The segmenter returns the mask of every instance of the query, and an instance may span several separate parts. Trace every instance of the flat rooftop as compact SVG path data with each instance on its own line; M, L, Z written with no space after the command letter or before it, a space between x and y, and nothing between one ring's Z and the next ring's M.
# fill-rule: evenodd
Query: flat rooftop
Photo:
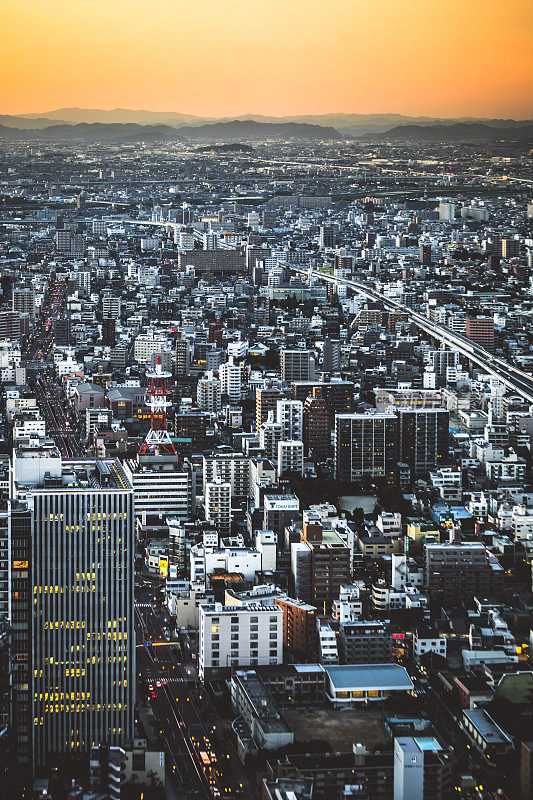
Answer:
M288 725L294 734L296 742L307 742L315 740L327 741L333 752L351 752L354 741L363 743L369 750L383 746L390 742L390 737L385 730L380 711L349 709L344 710L302 709L290 707L284 709L283 714Z
M385 663L387 664L355 665L336 665L325 667L333 688L338 691L349 690L404 690L409 691L413 689L413 684L405 668L395 663Z
M67 460L62 458L59 452L49 451L45 452L30 448L22 450L16 449L14 453L13 464L15 491L17 497L40 492L61 492L76 491L76 492L100 490L115 491L132 491L132 487L119 462L113 459L99 460Z
M511 740L503 730L497 725L489 714L483 709L463 710L464 717L466 717L484 740L490 744L510 744Z

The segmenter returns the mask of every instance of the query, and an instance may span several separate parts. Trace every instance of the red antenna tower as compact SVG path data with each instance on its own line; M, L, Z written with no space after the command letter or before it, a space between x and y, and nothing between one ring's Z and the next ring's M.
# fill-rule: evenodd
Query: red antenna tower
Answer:
M172 405L168 399L169 393L167 389L167 379L171 377L171 373L163 371L161 355L157 355L156 360L155 370L146 374L151 382L150 389L147 395L147 404L151 411L151 427L139 451L139 455L147 454L156 455L161 453L172 454L176 452L167 429L167 409Z

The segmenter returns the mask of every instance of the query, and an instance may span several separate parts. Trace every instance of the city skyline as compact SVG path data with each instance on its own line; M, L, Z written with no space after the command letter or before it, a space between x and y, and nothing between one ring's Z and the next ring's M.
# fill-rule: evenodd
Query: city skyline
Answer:
M533 56L528 46L533 32L533 16L526 0L514 0L507 4L472 2L466 19L463 5L454 0L430 13L422 0L384 0L366 7L361 1L335 0L327 12L314 0L306 4L276 0L264 7L242 0L231 0L222 8L212 0L206 0L200 9L160 0L155 3L139 0L133 4L118 0L111 5L95 0L90 7L53 0L44 6L31 0L22 5L7 1L0 14L5 41L0 61L1 114L22 114L60 107L162 109L210 117L264 114L276 116L341 113L399 113L411 116L526 118L533 116L530 77L533 71Z

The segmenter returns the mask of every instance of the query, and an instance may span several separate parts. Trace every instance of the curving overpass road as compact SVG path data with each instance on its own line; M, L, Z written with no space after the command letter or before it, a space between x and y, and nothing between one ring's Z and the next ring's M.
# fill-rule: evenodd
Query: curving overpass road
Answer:
M435 339L457 350L464 356L481 368L488 374L499 379L508 389L533 404L533 377L526 372L493 355L485 349L458 333L445 326L434 322L418 312L392 299L386 297L369 284L334 276L314 270L308 270L288 265L292 271L309 278L321 280L328 283L346 285L370 300L380 302L388 310L404 312L423 331Z

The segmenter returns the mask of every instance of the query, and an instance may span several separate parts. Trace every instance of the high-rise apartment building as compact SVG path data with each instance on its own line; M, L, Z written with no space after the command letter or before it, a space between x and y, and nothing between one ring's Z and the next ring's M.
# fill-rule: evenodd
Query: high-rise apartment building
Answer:
M305 511L303 517L302 542L292 544L293 578L300 599L311 603L320 609L329 611L334 599L338 598L340 587L351 580L351 550L334 530L325 530L317 512ZM303 559L297 557L298 549L302 550Z
M303 408L303 439L305 451L313 461L323 461L328 457L331 447L331 441L329 415L327 405L322 393L322 387L314 387L311 393L305 401Z
M275 604L283 610L283 643L286 654L295 659L311 660L317 654L318 646L317 623L317 611L316 607L301 600L285 596L274 599Z
M20 341L23 329L22 319L23 319L18 311L4 311L0 313L0 340L9 340Z
M276 420L282 427L282 440L301 440L303 435L303 405L301 401L295 400L282 399L277 401L276 410Z
M432 255L431 246L429 243L421 242L419 248L419 258L420 262L423 266L430 267L432 262Z
M457 369L459 365L459 353L455 350L445 349L441 348L441 349L430 351L427 358L429 364L430 364L438 378L445 381L448 368L453 369Z
M190 346L187 339L182 338L176 341L176 377L180 378L187 377L190 372L190 363L191 359L190 354Z
M234 363L232 358L229 362L221 364L219 368L219 373L221 384L221 391L223 395L227 395L229 400L232 405L237 405L242 400L242 370L240 366Z
M314 388L319 388L327 406L331 427L333 427L335 420L335 414L341 414L352 413L355 409L355 404L354 395L355 389L354 385L351 381L335 380L309 381L293 382L291 389L291 396L304 402L312 392Z
M479 597L491 597L499 593L503 585L503 568L497 563L491 562L484 544L473 542L461 543L433 543L425 545L424 568L425 584L431 600L444 604L451 604L472 598L475 594Z
M178 258L178 269L184 272L186 267L190 266L194 267L196 274L206 273L221 274L244 274L246 261L244 253L239 249L221 249L199 250L185 250L179 253Z
M399 421L398 425L399 435L399 460L409 465L412 475L420 476L439 466L443 465L448 460L449 438L449 412L444 409L406 409L400 408L396 410Z
M476 344L490 352L494 352L494 320L490 317L467 317L466 324L466 337Z
M500 253L502 258L507 259L518 257L520 253L520 241L517 239L503 238L500 245L501 253Z
M221 536L229 536L231 532L231 484L218 478L213 481L206 482L205 491L205 510L206 520L214 524Z
M32 320L35 316L36 309L35 304L35 294L34 290L28 287L14 287L12 295L12 310L16 312L28 314Z
M70 316L62 316L54 321L54 331L55 343L60 346L69 346L71 342L71 325Z
M341 365L341 349L340 340L327 337L324 339L323 352L323 371L327 373L336 373L340 371Z
M277 409L277 401L281 398L281 394L280 390L271 386L264 386L264 387L256 389L256 431L258 434L262 423L268 419L269 412L272 411L275 416Z
M338 414L335 418L335 475L338 480L358 482L369 478L374 479L379 478L393 483L397 460L398 417L393 413L370 413L368 414Z
M118 461L63 462L58 451L38 452L20 449L13 453L10 512L12 618L17 621L13 635L13 706L16 725L16 754L19 768L26 776L45 764L51 753L87 753L94 743L115 744L133 735L135 667L133 615L134 551L133 488Z
M6 620L11 617L10 600L9 569L9 552L10 548L9 529L9 515L7 511L2 511L0 514L0 625L2 624L2 620Z
M104 319L117 319L120 317L121 309L121 302L120 298L109 294L104 294L102 298L102 313Z
M175 454L157 455L143 454L134 459L129 459L124 462L124 470L133 488L135 501L135 514L138 519L148 516L174 517L182 521L189 521L194 513L196 492L194 471L189 461L180 462Z
M274 422L272 412L270 412L269 418L264 422L263 422L259 431L259 442L260 446L265 452L266 457L273 460L277 459L278 445L282 438L282 425L278 422Z
M83 253L85 246L85 242L83 234L77 233L69 229L59 229L55 235L55 242L57 251L64 254L75 253Z
M439 221L454 221L456 214L456 205L453 203L444 201L439 203Z
M308 350L294 350L282 349L281 354L281 367L282 379L287 383L291 383L295 381L310 381L314 379L315 375L315 361L312 351Z
M277 464L277 469L278 477L288 472L303 473L304 461L304 446L302 441L294 440L283 440L278 443Z
M335 247L335 229L331 226L325 225L321 225L319 233L319 244L321 249L330 248Z
M208 372L205 376L198 381L197 388L197 404L200 409L211 413L215 413L221 409L221 383L219 379L214 376L213 372Z
M113 348L116 344L116 323L115 319L111 318L103 318L102 323L102 343L106 346Z
M233 497L240 499L244 499L249 496L250 484L250 458L242 453L229 451L228 452L218 453L203 457L203 490L205 496L206 486L207 482L213 482L218 476L222 481L230 483Z

